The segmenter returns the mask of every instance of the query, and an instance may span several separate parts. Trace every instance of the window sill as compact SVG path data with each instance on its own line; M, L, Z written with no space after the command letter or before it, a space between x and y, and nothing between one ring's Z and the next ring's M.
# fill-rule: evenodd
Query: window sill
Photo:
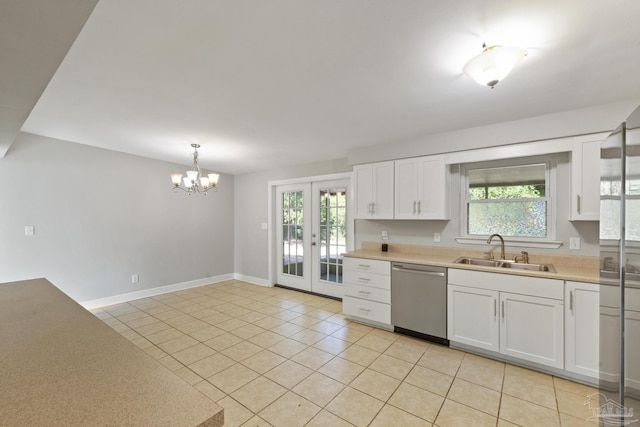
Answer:
M516 247L548 249L557 249L563 245L563 241L551 241L527 240L515 238L507 238L505 241L505 247ZM463 244L487 246L487 238L481 237L456 237L455 239L457 243ZM490 244L495 245L499 245L499 240L495 240Z

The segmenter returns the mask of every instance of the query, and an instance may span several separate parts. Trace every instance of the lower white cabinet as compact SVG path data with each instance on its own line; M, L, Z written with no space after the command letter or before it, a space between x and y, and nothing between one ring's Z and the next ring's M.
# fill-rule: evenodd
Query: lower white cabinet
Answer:
M557 368L563 368L564 362L563 281L511 275L464 270L449 269L448 302L448 338L453 345L458 343Z
M620 368L620 326L621 315L619 293L619 287L609 286L602 286L600 296L599 329L600 347L607 350L600 361L600 382L616 388L620 382L621 373ZM640 358L640 341L636 337L640 336L640 288L626 288L625 295L624 328L626 337L624 346L625 350L624 358L625 362L625 377L624 381L625 389L631 394L640 396L640 370L637 362Z
M564 364L563 356L564 348L563 301L554 299L500 292L500 352L506 355L562 369Z
M390 262L386 261L352 258L346 257L343 263L343 282L344 286L343 307L344 314L353 319L358 320L391 329L391 291Z
M448 285L448 340L453 341L493 351L499 352L499 327L497 309L499 292L490 290L454 285Z
M599 325L600 321L599 306L599 286L595 284L567 281L565 285L565 370L595 378L599 377Z

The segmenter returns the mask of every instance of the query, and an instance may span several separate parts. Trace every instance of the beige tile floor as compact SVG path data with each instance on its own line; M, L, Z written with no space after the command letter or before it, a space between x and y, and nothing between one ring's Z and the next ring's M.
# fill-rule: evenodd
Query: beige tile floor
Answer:
M281 288L266 288L238 281L229 281L92 310L94 314L187 382L225 409L225 426L442 426L586 426L592 414L584 404L586 397L598 390L566 380L346 320L341 313L341 302Z

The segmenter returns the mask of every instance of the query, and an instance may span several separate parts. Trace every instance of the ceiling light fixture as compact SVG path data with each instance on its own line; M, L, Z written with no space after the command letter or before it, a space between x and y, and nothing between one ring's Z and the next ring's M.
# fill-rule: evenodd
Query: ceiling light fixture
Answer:
M171 180L174 186L173 191L183 190L190 195L197 192L206 195L208 190L217 191L217 185L219 177L219 174L212 173L207 176L204 176L198 164L198 148L200 148L200 144L190 144L194 148L193 159L193 164L190 170L185 172L186 176L184 177L179 173L171 174ZM183 182L184 187L180 186Z
M485 85L494 88L496 84L504 78L527 53L525 49L518 47L505 47L497 45L486 48L486 44L483 44L484 51L467 62L463 69L464 73L472 78L481 85Z

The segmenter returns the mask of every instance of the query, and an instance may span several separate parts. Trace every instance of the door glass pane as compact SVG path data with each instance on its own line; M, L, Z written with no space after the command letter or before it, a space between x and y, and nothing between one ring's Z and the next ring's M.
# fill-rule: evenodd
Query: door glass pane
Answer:
M320 258L319 262L320 280L336 283L342 283L342 255L346 250L346 188L339 188L337 189L322 189L319 194L320 200L320 217L319 242Z
M303 251L303 191L282 192L282 231L283 235L282 242L282 273L286 274L303 277L303 269L302 267L304 254Z

